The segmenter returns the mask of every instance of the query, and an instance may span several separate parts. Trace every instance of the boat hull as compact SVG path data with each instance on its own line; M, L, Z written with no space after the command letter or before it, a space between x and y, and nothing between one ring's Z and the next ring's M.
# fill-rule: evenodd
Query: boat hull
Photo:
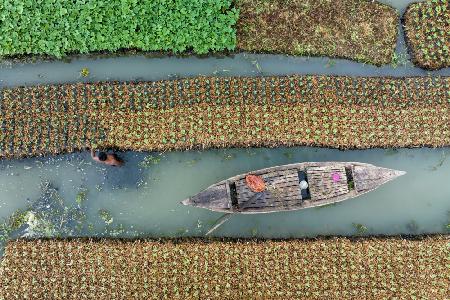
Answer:
M184 200L181 204L208 209L216 212L251 214L298 210L341 202L361 195L374 190L383 184L405 174L405 172L379 167L369 164L354 162L305 162L262 169L228 178L210 186L196 195ZM267 190L259 193L252 192L245 183L245 177L250 174L260 176L266 181ZM299 187L302 180L306 181L309 185L306 192Z

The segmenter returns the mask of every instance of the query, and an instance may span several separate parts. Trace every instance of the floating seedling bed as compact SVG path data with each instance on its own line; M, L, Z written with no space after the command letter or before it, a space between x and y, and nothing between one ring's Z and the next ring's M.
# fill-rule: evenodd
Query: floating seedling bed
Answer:
M151 82L105 82L12 88L0 90L2 124L0 157L7 158L54 154L92 147L108 147L141 151L158 151L195 148L311 145L346 149L350 148L444 146L450 145L450 77L414 77L406 78L307 76L275 77L207 77Z
M237 22L237 48L245 51L279 53L285 53L295 55L340 57L377 65L388 64L392 61L395 49L399 16L394 8L376 1L344 0L325 1L321 0L294 0L290 1L280 0L236 0L236 5L240 10L240 16Z
M27 296L34 299L54 298L75 299L82 297L105 299L195 299L199 298L216 299L372 299L445 299L448 295L449 280L448 259L449 255L448 236L427 236L414 239L404 239L397 237L347 239L339 238L304 240L206 240L196 239L174 240L90 240L86 239L64 240L19 240L8 243L0 269L0 298L21 298Z
M412 58L415 64L422 68L433 70L448 67L450 67L450 2L447 0L428 0L422 2L410 4L407 9L403 17L403 21L405 28L406 38Z
M35 55L47 55L60 58L73 53L86 53L104 51L113 52L123 49L130 49L146 51L170 51L177 53L188 51L198 54L235 49L236 37L234 26L238 17L238 11L232 7L232 0L209 0L197 1L193 0L175 1L156 0L148 1L100 1L88 2L43 0L39 2L33 1L25 3L20 0L11 0L0 6L0 37L0 57L15 57ZM80 76L88 75L88 71L84 69ZM41 24L46 24L45 28Z

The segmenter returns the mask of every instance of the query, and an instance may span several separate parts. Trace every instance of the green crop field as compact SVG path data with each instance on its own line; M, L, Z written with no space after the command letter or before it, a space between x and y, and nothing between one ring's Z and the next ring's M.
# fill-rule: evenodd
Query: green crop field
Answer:
M146 0L142 1L130 0L116 1L80 0L73 1L49 0L38 1L4 0L0 4L0 56L43 54L59 57L72 53L86 53L96 51L115 51L121 49L136 49L146 51L165 51L180 52L192 49L196 53L206 53L211 50L215 51L235 48L236 39L234 25L238 17L237 9L231 8L231 0Z
M432 70L446 67L450 67L450 2L447 0L427 0L427 1L411 4L408 8L403 17L403 21L405 28L406 38L414 62L419 66L423 68Z
M431 236L407 240L398 237L386 238L368 238L350 239L344 238L272 241L266 240L137 240L133 241L107 240L22 240L9 242L0 269L0 299L159 299L381 299L445 299L449 297L450 276L449 261L450 257L448 236Z

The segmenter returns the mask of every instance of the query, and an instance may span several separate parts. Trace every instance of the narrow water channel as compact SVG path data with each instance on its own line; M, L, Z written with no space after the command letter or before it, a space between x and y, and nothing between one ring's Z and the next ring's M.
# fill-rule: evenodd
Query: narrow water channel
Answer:
M23 208L40 197L42 182L49 183L64 200L66 206L73 205L79 191L86 191L86 199L82 205L87 218L84 222L91 226L81 234L95 236L111 233L112 228L121 228L120 232L114 231L119 236L202 236L221 214L202 209L183 206L178 202L222 179L253 170L276 165L307 161L358 161L406 171L405 175L368 194L332 206L269 214L235 216L214 234L218 236L247 237L252 236L278 238L285 237L300 237L322 235L352 235L358 233L357 223L367 228L364 234L413 234L446 232L450 209L450 149L399 149L352 151L300 147L272 149L238 149L160 153L123 153L126 163L122 168L104 167L92 162L88 153L64 155L49 159L36 158L17 161L1 161L0 166L0 217L6 217L16 209ZM99 211L106 211L113 220L108 226L99 215Z

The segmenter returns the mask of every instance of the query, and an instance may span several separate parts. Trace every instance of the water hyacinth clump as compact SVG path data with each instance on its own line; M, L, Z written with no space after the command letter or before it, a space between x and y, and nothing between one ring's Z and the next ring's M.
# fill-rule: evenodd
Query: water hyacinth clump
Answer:
M9 88L0 91L1 106L0 111L1 131L0 140L0 158L7 158L56 154L81 150L90 147L142 151L159 151L217 147L286 146L300 145L333 147L344 149L353 148L430 146L435 147L450 145L450 77L413 77L407 78L316 76L280 76L276 77L206 77L150 82L105 82ZM150 159L145 164L157 163L157 158Z
M203 240L199 239L157 240L90 240L86 239L66 240L20 240L9 242L0 268L0 298L21 297L25 293L41 300L49 295L53 298L77 299L81 297L107 299L363 299L446 299L450 282L448 263L449 254L448 237L430 236L409 240L398 237L349 239L339 238L304 240Z
M85 219L86 221L85 208L83 204L86 198L86 192L82 191L78 194L74 202L68 203L62 198L57 189L49 182L45 181L41 183L41 194L39 198L29 203L26 208L15 211L10 217L0 224L0 248L2 248L4 243L12 238L23 237L31 238L44 237L52 237L75 236L79 235L86 226Z
M234 26L238 17L238 11L231 7L231 0L190 0L176 1L170 0L120 1L58 1L48 0L36 1L6 0L0 6L0 57L7 57L21 55L48 55L60 58L73 53L86 53L98 51L107 51L112 52L122 49L136 49L146 51L169 51L177 53L192 50L196 53L202 54L210 51L233 50L236 43L236 34ZM87 69L80 74L85 77L89 74Z

